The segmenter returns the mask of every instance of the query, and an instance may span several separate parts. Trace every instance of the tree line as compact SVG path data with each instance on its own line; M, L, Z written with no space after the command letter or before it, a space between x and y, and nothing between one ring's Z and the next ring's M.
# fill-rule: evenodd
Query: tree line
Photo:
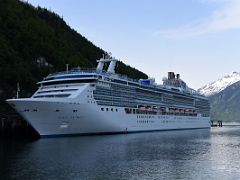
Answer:
M104 50L96 46L91 42L73 29L64 21L64 19L55 13L40 7L35 7L28 3L16 0L0 0L0 112L10 110L8 106L5 103L5 99L14 97L16 93L16 85L18 81L21 89L21 97L29 97L37 88L37 82L50 73L65 70L65 66L67 63L71 67L75 67L79 66L85 68L91 68L96 67L96 60L106 53ZM121 62L119 62L117 66L117 73L124 74L134 79L147 78L146 74Z

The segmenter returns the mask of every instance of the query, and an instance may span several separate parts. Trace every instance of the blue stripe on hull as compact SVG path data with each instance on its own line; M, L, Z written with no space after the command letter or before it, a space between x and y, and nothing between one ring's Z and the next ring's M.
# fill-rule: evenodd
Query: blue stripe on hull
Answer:
M124 134L141 133L151 132L168 131L179 131L186 130L203 129L210 129L210 127L203 127L199 128L189 128L173 129L169 129L153 130L149 130L133 131L129 131L113 132L106 132L90 133L82 133L66 134L61 134L45 135L40 135L41 138L48 138L61 137L65 137L82 136L86 136L103 135L109 135L120 134Z

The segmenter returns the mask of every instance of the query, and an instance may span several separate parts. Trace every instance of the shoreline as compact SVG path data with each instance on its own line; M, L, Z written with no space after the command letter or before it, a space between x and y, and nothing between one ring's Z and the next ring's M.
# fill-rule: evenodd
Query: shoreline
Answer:
M39 137L38 133L34 130L30 124L21 117L21 116L14 112L11 112L7 113L0 113L0 138L24 138L26 137L31 138L35 138Z

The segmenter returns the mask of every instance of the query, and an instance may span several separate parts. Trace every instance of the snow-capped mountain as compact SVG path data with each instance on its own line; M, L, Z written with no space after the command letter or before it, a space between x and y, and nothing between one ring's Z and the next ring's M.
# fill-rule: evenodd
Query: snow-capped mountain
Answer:
M240 81L240 72L232 72L231 74L227 75L220 79L219 79L216 81L208 84L199 89L198 88L198 92L206 96L211 96L220 92L229 86L239 81Z
M232 121L235 122L240 122L240 108L239 110L240 102L240 81L239 81L235 83L225 88L225 89L218 93L214 95L209 97L209 100L211 108L210 112L210 116L212 120L220 120L228 122Z

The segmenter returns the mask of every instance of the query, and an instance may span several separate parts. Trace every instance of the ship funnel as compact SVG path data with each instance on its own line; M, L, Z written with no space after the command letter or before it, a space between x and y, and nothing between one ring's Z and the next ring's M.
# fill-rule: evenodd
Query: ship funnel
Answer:
M177 79L180 79L180 74L178 74L176 75Z
M174 72L168 72L168 78L169 80L174 79L175 79L175 75Z
M105 60L102 58L96 62L98 62L98 64L96 70L97 71L102 72Z
M117 60L118 59L112 58L110 60L110 64L107 71L109 73L115 73L115 68Z

